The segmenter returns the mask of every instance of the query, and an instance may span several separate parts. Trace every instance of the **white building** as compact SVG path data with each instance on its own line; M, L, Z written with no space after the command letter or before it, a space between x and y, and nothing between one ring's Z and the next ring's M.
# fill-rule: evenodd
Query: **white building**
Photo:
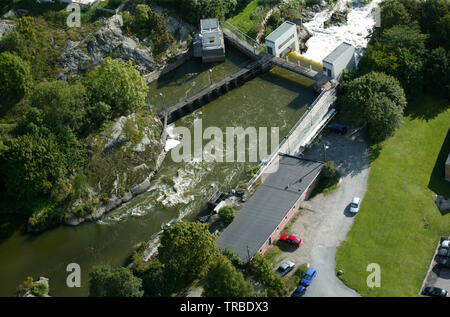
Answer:
M266 52L271 55L281 57L286 54L292 51L299 51L299 41L297 31L297 24L287 21L282 24L275 30L267 36L265 40L266 44Z
M219 21L216 17L211 19L202 19L200 22L200 31L199 38L201 39L202 47L201 55L202 57L202 62L219 62L225 60L225 47L223 33L220 27Z
M334 50L326 57L323 60L323 74L333 79L339 80L341 76L344 69L350 70L356 67L355 60L355 47L348 43L343 42Z
M93 5L98 2L102 1L104 0L36 0L37 3L52 3L57 2L69 4L78 4L82 6L87 6L89 7Z

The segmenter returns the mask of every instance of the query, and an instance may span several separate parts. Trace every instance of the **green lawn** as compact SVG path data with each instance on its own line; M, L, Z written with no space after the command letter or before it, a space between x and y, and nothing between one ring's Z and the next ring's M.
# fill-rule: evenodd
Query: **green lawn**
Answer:
M346 284L364 296L417 296L426 273L439 237L450 234L450 213L442 214L435 204L435 191L450 198L450 184L442 179L444 162L450 150L450 137L449 133L450 113L448 101L436 100L429 97L424 97L410 106L402 126L393 137L384 142L380 151L372 163L366 196L347 239L338 250L336 258L337 262L336 270L343 269L344 273L341 277ZM366 280L370 272L366 272L366 266L371 263L378 263L381 268L381 287L372 289L367 286Z
M239 28L243 32L248 34L252 28L256 23L261 23L265 16L269 8L262 5L260 5L260 0L252 0L246 7L246 8L237 15L227 20L230 23ZM251 17L255 10L258 10L259 14L257 19L252 20Z

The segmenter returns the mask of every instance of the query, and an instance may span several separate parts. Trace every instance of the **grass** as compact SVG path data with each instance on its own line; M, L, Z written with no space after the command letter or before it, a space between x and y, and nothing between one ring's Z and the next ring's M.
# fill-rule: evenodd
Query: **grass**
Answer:
M368 189L359 213L349 234L337 253L337 270L342 269L345 273L340 277L346 284L364 296L417 296L432 257L439 236L447 236L450 232L450 214L440 212L435 203L435 191L450 198L450 185L442 180L444 155L439 154L450 152L448 131L450 119L450 112L448 101L434 99L430 97L423 97L408 107L408 114L402 126L393 137L385 141L377 156L372 163L368 184ZM381 268L381 288L369 288L365 282L370 272L366 272L366 266L371 263L378 263ZM432 117L425 118L419 114L432 108L441 109Z
M258 23L261 23L265 15L265 13L262 17L252 21L251 17L254 11L259 7L261 7L260 0L253 0L237 15L229 19L228 18L228 22L239 28L243 32L248 34L254 25ZM267 9L264 11L266 12L269 10ZM262 9L257 9L260 10Z

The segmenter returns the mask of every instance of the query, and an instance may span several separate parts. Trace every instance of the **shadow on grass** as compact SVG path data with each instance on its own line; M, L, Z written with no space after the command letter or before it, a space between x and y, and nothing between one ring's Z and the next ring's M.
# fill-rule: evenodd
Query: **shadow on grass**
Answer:
M428 188L438 195L441 195L447 198L450 198L450 183L444 179L445 175L444 176L445 170L445 163L450 152L450 129L449 129L446 136L438 156L435 164L428 184Z
M409 102L407 107L405 110L405 115L409 116L413 119L421 119L427 121L431 120L438 116L441 113L449 108L449 104L448 100L435 98L428 96L423 97L419 97L414 99Z

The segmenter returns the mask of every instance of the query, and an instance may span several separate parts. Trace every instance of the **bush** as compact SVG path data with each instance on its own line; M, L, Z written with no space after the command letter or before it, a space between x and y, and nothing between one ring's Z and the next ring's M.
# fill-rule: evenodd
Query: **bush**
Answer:
M222 222L224 222L225 225L228 225L234 220L235 216L235 209L229 206L225 206L219 209L219 217Z
M14 103L21 99L31 88L33 84L31 72L29 63L25 62L18 56L8 52L0 53L0 103L10 102ZM6 110L5 108L0 110Z

